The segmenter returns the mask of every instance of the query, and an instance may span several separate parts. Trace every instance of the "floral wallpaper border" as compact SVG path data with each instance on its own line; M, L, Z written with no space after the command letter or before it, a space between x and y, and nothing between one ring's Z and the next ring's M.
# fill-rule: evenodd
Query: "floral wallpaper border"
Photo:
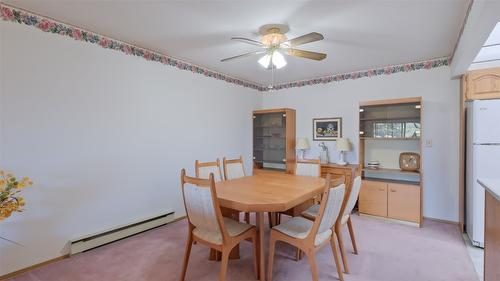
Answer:
M0 18L5 21L14 22L35 27L43 31L70 37L76 40L90 43L98 45L104 48L120 51L126 54L141 57L149 61L153 61L188 71L234 84L262 91L266 89L263 86L236 78L189 63L182 61L178 59L146 49L129 44L94 33L80 28L57 22L53 20L10 6L0 3Z
M353 80L366 77L370 77L384 75L389 75L402 72L408 72L425 69L428 70L430 69L449 65L450 59L446 57L447 58L441 58L424 61L391 66L380 68L333 75L305 80L278 84L273 87L273 90L277 90L321 84L344 81L345 80Z
M17 23L35 27L43 31L70 37L76 40L98 45L104 48L120 51L126 54L141 57L149 61L157 62L183 70L188 71L234 84L264 92L321 84L344 81L345 80L354 80L360 78L394 74L401 72L407 72L425 69L430 69L450 65L450 57L433 59L425 61L404 64L334 75L292 82L282 83L275 85L271 88L261 85L236 78L171 57L167 55L162 54L143 48L129 44L73 26L58 22L54 20L37 15L21 9L0 3L0 18L5 21Z

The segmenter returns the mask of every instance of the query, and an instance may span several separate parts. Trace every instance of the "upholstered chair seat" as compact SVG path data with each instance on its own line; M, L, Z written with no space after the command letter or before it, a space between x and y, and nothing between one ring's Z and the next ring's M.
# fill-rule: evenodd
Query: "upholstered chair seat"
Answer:
M222 245L223 243L222 235L220 231L209 230L202 228L195 227L192 234L201 239L217 245ZM251 224L241 223L232 219L224 217L224 225L230 237L234 237L239 235L243 233L253 227Z

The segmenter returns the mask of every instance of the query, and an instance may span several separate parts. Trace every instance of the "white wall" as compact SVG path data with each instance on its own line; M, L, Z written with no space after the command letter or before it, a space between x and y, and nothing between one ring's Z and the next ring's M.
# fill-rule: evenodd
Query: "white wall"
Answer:
M348 161L358 164L358 136L359 124L358 105L360 101L422 96L423 100L423 140L432 140L432 147L425 147L423 151L424 181L424 216L451 221L458 221L458 177L459 99L459 80L450 80L450 70L447 66L430 70L426 70L340 82L278 91L273 94L263 94L263 108L288 107L297 109L297 137L307 137L311 142L311 149L305 157L319 157L318 142L312 142L312 119L316 117L343 117L343 136L349 138L353 143L354 151L348 153ZM339 155L335 150L335 142L327 142L329 149L331 162L337 161Z
M120 53L14 23L0 21L2 27L3 47L0 58L4 70L0 109L1 129L0 166L20 176L31 176L36 184L24 192L27 203L26 210L22 215L16 214L0 224L0 235L21 243L24 247L0 241L0 275L66 254L68 240L167 211L175 211L178 217L184 213L180 192L179 179L181 168L187 168L192 175L195 159L206 161L225 156L232 157L243 155L250 168L252 124L251 111L260 107L260 97L252 90Z

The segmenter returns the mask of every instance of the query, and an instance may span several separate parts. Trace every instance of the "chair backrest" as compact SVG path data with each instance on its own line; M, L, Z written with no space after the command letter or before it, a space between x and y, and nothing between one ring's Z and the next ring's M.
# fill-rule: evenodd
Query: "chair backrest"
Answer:
M231 159L229 160L224 157L223 160L224 174L225 180L229 180L238 178L246 176L245 169L244 171L243 159L241 155L238 159Z
M344 210L343 211L343 215L350 215L355 205L358 198L361 186L362 181L360 176L357 176L353 181L351 189L349 192L347 202Z
M328 174L324 191L322 195L322 199L320 205L319 213L315 220L311 231L309 235L315 235L312 237L316 237L316 235L332 229L337 220L339 216L340 212L342 206L345 193L345 185L343 183L333 187L330 186L331 179L331 175Z
M209 175L212 173L214 174L214 178L215 182L219 182L223 181L222 175L220 167L220 161L218 158L216 161L212 162L199 162L197 159L195 163L195 167L196 177L198 178L205 179L209 179Z
M184 168L181 172L181 185L184 203L188 220L193 227L201 229L204 231L222 235L223 239L227 237L219 204L218 204L215 186L214 175L210 174L208 179L195 178L186 176Z
M320 177L321 175L321 167L320 160L318 159L301 159L303 160L298 160L296 164L295 175L306 176Z

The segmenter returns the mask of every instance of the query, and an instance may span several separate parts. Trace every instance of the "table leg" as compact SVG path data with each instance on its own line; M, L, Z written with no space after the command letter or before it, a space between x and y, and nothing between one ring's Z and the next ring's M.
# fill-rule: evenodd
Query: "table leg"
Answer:
M258 258L259 256L259 280L264 281L265 281L265 258L264 237L264 212L257 212L256 215L256 222L258 230L258 240L259 246L258 244L259 253Z

